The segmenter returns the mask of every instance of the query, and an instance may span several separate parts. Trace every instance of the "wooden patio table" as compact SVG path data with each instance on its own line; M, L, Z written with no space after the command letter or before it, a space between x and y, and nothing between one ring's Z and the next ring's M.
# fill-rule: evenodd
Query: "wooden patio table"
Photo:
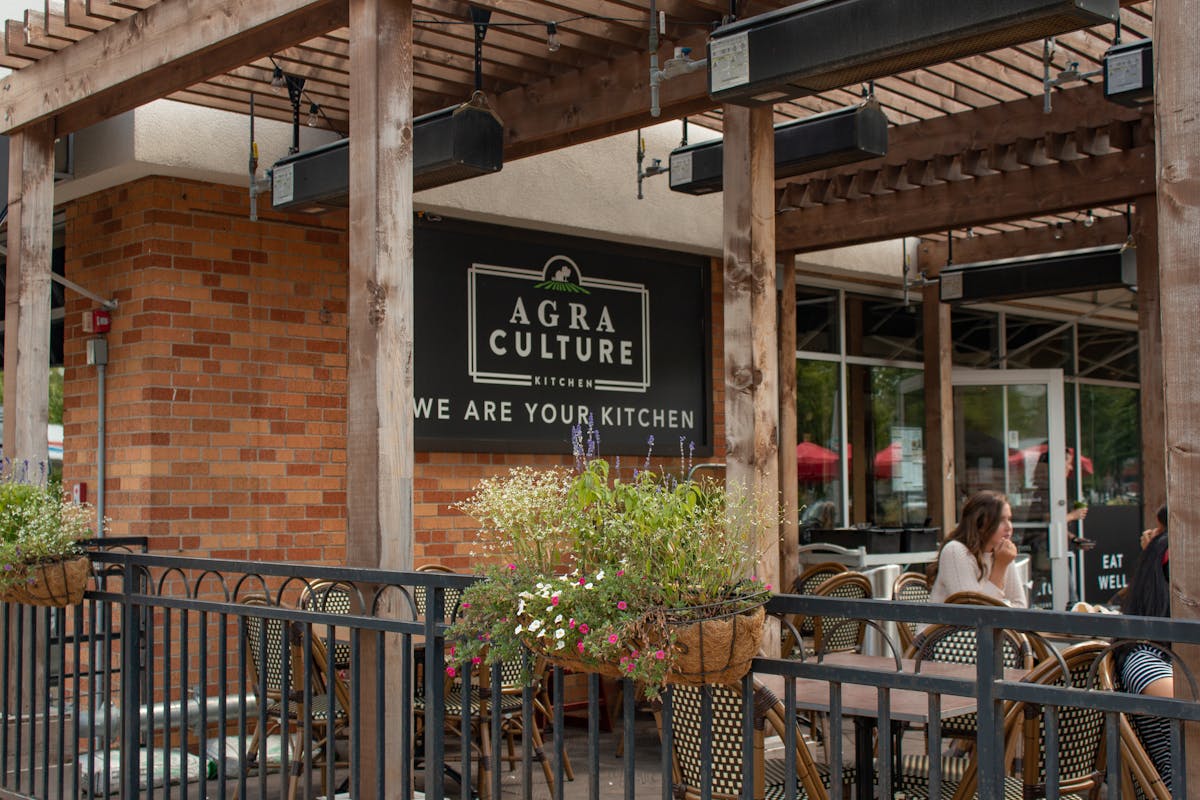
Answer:
M859 777L856 784L856 797L860 800L871 800L875 787L873 734L880 716L879 687L844 682L841 687L842 716L853 718L855 729L855 760ZM921 662L918 674L914 659L900 659L900 671L894 657L849 653L837 653L826 656L820 663L845 667L861 668L881 673L903 673L967 679L974 685L977 665L926 660ZM780 675L756 673L754 678L783 700L786 681L793 680L796 687L796 711L830 712L830 683L824 680L801 678L790 679ZM889 715L894 728L897 723L929 724L930 720L929 698L926 692L907 689L891 689L889 693ZM939 712L942 720L977 711L976 697L942 694ZM1027 674L1026 670L1007 668L1002 671L1004 680L1017 681ZM897 774L900 761L900 749L896 745L894 752L896 766L892 775Z

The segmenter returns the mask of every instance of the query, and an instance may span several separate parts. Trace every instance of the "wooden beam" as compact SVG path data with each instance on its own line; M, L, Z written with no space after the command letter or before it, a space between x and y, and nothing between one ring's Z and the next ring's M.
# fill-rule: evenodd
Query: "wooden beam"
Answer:
M413 148L411 0L350 0L351 52L350 120L349 297L347 416L347 564L403 571L413 568L413 522L414 421L413 402L413 209L412 200ZM400 704L389 704L385 710L366 702L360 730L370 739L380 714L388 742L408 741L413 731L404 730ZM364 775L383 774L388 797L399 793L402 765L392 757L381 764L364 763ZM388 663L400 663L399 637L369 637L364 656L369 661L382 646ZM380 616L397 617L407 613L395 592L384 592ZM382 678L388 696L403 697L400 671L388 670ZM427 781L425 791L440 795L441 772ZM364 689L364 698L373 696L375 675ZM369 762L374 760L373 748L365 748Z
M514 159L556 148L592 140L711 108L712 102L707 93L707 75L702 70L663 82L660 88L661 117L651 117L648 60L644 53L637 52L606 63L602 70L590 72L575 71L505 92L494 99L493 108L505 123L506 131L505 159ZM677 44L692 47L695 54L705 50L706 34L699 33Z
M780 426L778 460L779 492L781 503L781 525L779 550L780 570L779 592L790 592L799 573L799 490L796 467L796 450L798 443L796 408L796 323L797 319L795 254L786 252L779 254L780 281L778 313L779 357L779 422Z
M1200 605L1193 601L1200 593L1200 505L1196 501L1200 477L1200 371L1200 338L1196 334L1196 311L1200 306L1200 176L1200 123L1194 111L1200 106L1200 86L1194 78L1200 71L1200 53L1196 46L1194 21L1200 13L1200 0L1156 0L1154 22L1155 125L1157 134L1157 195L1160 307L1162 326L1167 489L1170 530L1172 617L1193 620L1200 618ZM1200 786L1200 732L1193 723L1184 726L1186 776L1190 787ZM1175 649L1193 675L1200 669L1200 647L1179 645ZM1184 680L1176 688L1177 697L1189 696Z
M1127 239L1127 222L1124 216L1097 217L1091 228L1079 222L1068 223L1063 226L1061 239L1055 239L1055 228L1045 225L997 234L977 235L973 238L956 238L953 247L954 264L965 264L1034 255L1051 252L1121 244ZM922 264L945 265L949 254L945 241L923 240L919 246L919 257Z
M776 247L804 252L928 233L1099 206L1121 203L1148 192L1153 183L1154 147L1147 146L1081 161L1065 162L907 191L860 200L783 212L777 217Z
M778 512L778 338L776 321L774 224L773 219L774 135L771 107L749 108L724 106L727 123L723 150L724 192L724 305L726 469L726 482L760 507L764 517L757 544L760 555L756 575L778 588L780 579ZM779 655L779 630L777 624L764 633L761 652L772 657Z
M1163 406L1164 354L1160 301L1157 203L1154 194L1137 199L1134 233L1137 259L1138 364L1141 396L1140 413L1144 526L1154 527L1156 511L1167 499L1166 447Z
M222 0L201 4L185 0L163 0L155 5L0 80L0 126L7 133L41 120L55 119L54 135L61 136L128 110L244 64L273 51L308 39L346 24L346 0Z
M42 123L13 136L9 142L8 187L8 243L5 292L4 395L3 452L13 463L47 464L48 450L45 432L48 416L52 230L54 135L49 125Z

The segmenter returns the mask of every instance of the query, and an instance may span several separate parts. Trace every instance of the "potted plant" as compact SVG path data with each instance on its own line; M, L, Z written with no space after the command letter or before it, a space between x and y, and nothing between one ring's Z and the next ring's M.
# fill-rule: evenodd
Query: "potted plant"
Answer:
M31 476L27 462L17 466L6 460L0 467L0 600L45 606L63 607L80 603L91 571L89 559L83 554L77 542L92 536L92 514L89 505L69 502L58 483L47 483L45 469Z
M759 505L712 480L689 480L641 469L626 480L606 459L582 455L581 434L575 432L577 470L517 468L504 475L484 480L459 508L481 523L479 541L490 564L482 570L486 578L465 590L459 616L450 631L452 673L466 665L520 659L524 647L564 666L636 679L654 693L667 683L725 683L744 676L758 648L769 586L752 575L759 556L756 540Z

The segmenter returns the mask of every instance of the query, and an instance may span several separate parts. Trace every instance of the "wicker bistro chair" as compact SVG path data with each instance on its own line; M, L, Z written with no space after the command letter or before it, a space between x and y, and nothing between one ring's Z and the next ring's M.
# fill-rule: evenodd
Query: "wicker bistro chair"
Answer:
M905 653L905 657L920 660L967 664L977 663L976 636L975 629L948 625L932 625L917 635L913 644ZM1001 648L1003 666L1010 668L1031 669L1035 662L1028 638L1021 633L1007 630L1003 632ZM969 740L973 740L977 733L977 715L973 712L945 720L942 724L943 736Z
M323 613L349 615L356 604L357 591L353 585L339 581L322 580L305 587L299 598L299 606L305 610ZM335 668L343 670L349 668L351 659L351 648L349 642L335 640L332 644L332 662Z
M924 573L916 572L905 572L898 576L892 584L892 600L907 602L927 602L930 595L930 588L927 577ZM900 641L900 648L902 652L909 650L917 633L917 623L911 622L899 622L896 627Z
M711 742L708 785L715 800L734 800L741 797L743 781L743 754L742 743L743 707L741 685L717 685L703 686L675 685L670 692L673 795L680 800L700 800L704 783L701 740L707 736ZM771 691L755 682L753 701L753 780L752 797L758 800L776 800L785 796L786 761L781 757L765 758L765 740L768 729L782 738L789 722L782 704ZM804 740L797 730L795 760L797 796L811 800L827 800L830 775L828 767L815 762ZM711 721L704 720L702 712L703 694L706 690L711 696ZM661 738L663 734L663 709L659 705L654 714ZM853 781L853 768L845 768L842 780L847 788Z
M1065 800L1082 800L1096 796L1105 778L1105 713L1098 710L1067 706L1058 709L1059 796ZM1007 703L1004 714L1005 761L1004 800L1022 800L1046 796L1045 722L1047 711L1044 707L1023 702ZM1061 652L1062 663L1054 657L1037 665L1022 681L1032 683L1105 691L1112 691L1111 682L1103 669L1092 670L1095 660L1105 653L1106 645L1100 642L1083 642ZM953 800L969 800L978 794L977 749L964 768L961 782L943 773L941 797ZM928 776L903 772L895 788L904 790L910 799L928 798ZM1013 772L1019 749L1021 754L1019 771Z
M950 595L945 602L949 604L982 605L1000 607L1010 607L1005 602L986 594L970 591L963 591ZM1053 647L1039 635L1031 632L1025 632L1024 634L1028 640L1032 653L1034 664L1053 657Z
M807 653L826 653L861 650L867 625L866 620L851 620L841 617L824 617L797 614L792 616L783 634L782 653L787 657L800 654L802 646ZM807 594L819 596L853 599L868 599L873 596L870 580L859 572L843 571L827 578ZM804 641L806 630L811 631L812 638L810 646ZM802 641L797 642L793 631L799 632Z
M288 799L293 800L305 776L313 768L320 769L322 787L328 783L328 769L339 766L334 760L334 739L349 730L351 706L347 686L329 662L325 648L319 637L307 635L304 625L263 617L245 616L243 627L252 689L262 709L248 748L246 763L249 767L258 761L261 742L272 733L284 736L289 746L289 764ZM267 606L265 598L253 597L245 601L248 605Z

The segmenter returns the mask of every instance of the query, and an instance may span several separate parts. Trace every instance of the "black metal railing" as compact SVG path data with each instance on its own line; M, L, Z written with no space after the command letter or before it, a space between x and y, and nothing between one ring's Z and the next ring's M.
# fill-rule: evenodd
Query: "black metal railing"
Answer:
M601 732L606 684L593 674L571 689L562 670L551 670L543 685L512 687L511 671L496 666L486 687L469 671L448 681L443 643L446 625L470 576L175 557L96 550L94 583L81 605L63 610L3 605L0 715L0 796L35 797L211 798L472 797L673 797L674 692L666 691L657 706L664 742L647 729L636 687L624 684L617 738ZM1029 683L1003 672L1000 649L1004 632L1200 644L1200 623L1120 616L782 595L767 604L770 614L962 625L974 631L977 663L964 674L944 674L878 658L870 666L811 655L793 660L758 658L742 686L741 795L749 800L760 784L761 696L754 683L774 683L788 721L813 709L796 692L805 681L822 681L828 697L820 703L833 733L823 742L829 797L845 797L844 777L854 777L859 796L923 793L902 770L896 749L921 738L931 754L943 751L939 724L914 734L891 709L894 692L918 692L927 698L927 719L938 720L947 697L976 697L978 797L1003 797L1007 766L1002 715L1012 702L1045 710L1046 796L1055 798L1064 709L1092 709L1104 714L1107 797L1130 797L1118 779L1120 714L1153 714L1174 720L1175 764L1182 764L1181 722L1200 721L1200 702ZM797 797L795 725L784 734L784 797ZM712 693L703 691L700 752L711 753L716 729ZM877 700L869 714L844 705L845 691L852 685L872 686ZM857 737L854 755L843 752L842 730L896 731L897 736ZM930 758L927 789L934 798L946 777ZM587 713L582 728L568 728L567 705L572 700ZM1185 770L1175 770L1174 797L1187 797ZM510 754L506 738L520 736L519 752ZM714 787L701 784L695 794L707 800ZM533 730L550 729L542 748ZM515 772L500 768L512 756ZM1195 687L1186 673L1177 682Z

